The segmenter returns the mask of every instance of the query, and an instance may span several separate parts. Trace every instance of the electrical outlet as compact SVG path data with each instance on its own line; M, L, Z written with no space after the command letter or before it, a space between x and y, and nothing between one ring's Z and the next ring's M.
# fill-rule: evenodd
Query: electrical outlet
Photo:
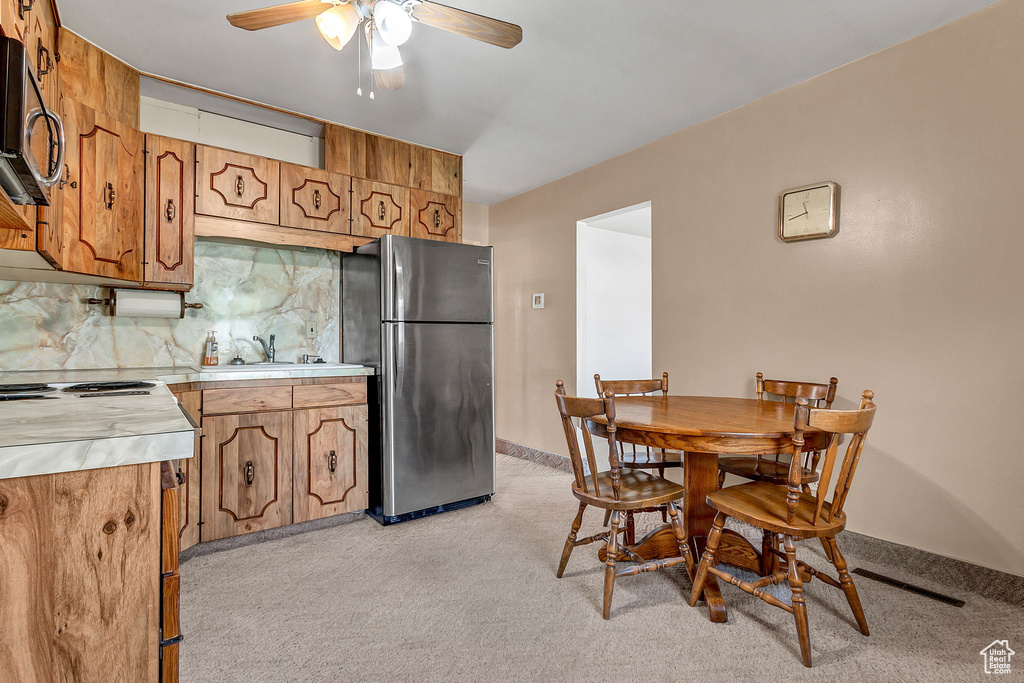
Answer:
M305 324L305 337L308 339L315 339L317 336L317 323L314 321L307 321Z

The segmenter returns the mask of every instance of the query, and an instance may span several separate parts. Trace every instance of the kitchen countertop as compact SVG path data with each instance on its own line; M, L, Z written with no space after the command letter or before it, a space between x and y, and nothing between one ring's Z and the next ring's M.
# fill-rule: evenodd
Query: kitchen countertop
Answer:
M167 385L212 381L372 375L375 370L364 367L318 367L314 364L297 364L291 367L266 368L254 365L250 368L206 371L192 365L154 368L90 369L67 369L0 372L0 384L21 384L42 383L60 387L82 382L135 380L152 382L156 385L148 396L101 396L86 398L57 390L45 393L53 399L0 402L0 479L154 462L192 457L195 429L184 415Z
M67 369L0 372L0 384L37 382L44 383L130 380L157 380L169 385L209 381L275 379L299 377L329 377L373 375L375 369L361 366L344 368L334 367L319 367L315 364L296 364L290 367L265 368L258 365L242 366L246 369L212 370L202 370L193 365L147 368L75 369ZM227 369L239 367L227 365Z
M155 381L149 395L116 396L104 395L80 398L78 394L59 391L68 383L60 383L51 376L41 380L53 384L58 390L46 392L47 400L0 401L0 479L155 462L193 457L195 429L182 412L175 397L164 383ZM19 380L28 380L27 373L3 373L5 379L17 374Z

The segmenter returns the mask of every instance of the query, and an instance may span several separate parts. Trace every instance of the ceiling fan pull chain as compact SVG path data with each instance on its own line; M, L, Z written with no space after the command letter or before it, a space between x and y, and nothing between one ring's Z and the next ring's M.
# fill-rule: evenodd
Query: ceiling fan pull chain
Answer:
M373 57L373 46L372 33L374 29L372 15L370 19L366 24L367 28L367 33L370 39L368 41L368 52L369 62L371 66L371 74L369 99L374 101L375 97L373 89L373 77L372 73Z
M357 96L362 97L361 81L362 77L361 61L362 47L361 41L357 39L357 76L357 90L356 92Z

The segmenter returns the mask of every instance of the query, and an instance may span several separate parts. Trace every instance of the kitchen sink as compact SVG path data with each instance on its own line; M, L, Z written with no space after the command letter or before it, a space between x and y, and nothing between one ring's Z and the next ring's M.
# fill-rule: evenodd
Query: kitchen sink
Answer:
M263 362L241 365L235 365L225 364L200 368L200 372L256 372L268 370L313 371L328 369L360 368L364 366L355 364L333 363L315 363L303 364L278 362L274 363Z

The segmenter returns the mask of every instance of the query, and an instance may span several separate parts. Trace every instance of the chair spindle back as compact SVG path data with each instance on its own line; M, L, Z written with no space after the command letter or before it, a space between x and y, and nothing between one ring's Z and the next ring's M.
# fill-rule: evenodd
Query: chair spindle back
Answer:
M851 438L843 457L825 521L831 522L842 515L843 509L867 435L875 415L876 407L873 401L874 393L865 389L858 410L835 410L809 407L808 400L800 397L795 414L795 431L793 439L793 457L789 472L789 492L787 496L788 523L794 522L800 496L802 468L798 465L804 444L804 431L810 426L831 434L822 465L817 489L815 510L811 522L816 525L821 518L838 453L840 434L850 434Z
M563 380L557 380L555 396L569 448L575 482L578 488L598 496L609 496L615 500L619 500L620 465L615 435L616 431L615 420L614 395L610 390L604 392L603 398L582 398L565 395ZM600 486L597 463L592 436L586 425L587 419L595 416L603 416L608 420L605 428L609 450L609 460L611 467L612 491L602 491ZM579 419L583 440L583 450L580 446L573 418Z
M668 373L664 372L661 379L625 380L602 380L599 374L594 375L595 382L598 396L604 396L606 391L611 390L615 396L635 396L646 395L661 391L663 396L668 394Z

